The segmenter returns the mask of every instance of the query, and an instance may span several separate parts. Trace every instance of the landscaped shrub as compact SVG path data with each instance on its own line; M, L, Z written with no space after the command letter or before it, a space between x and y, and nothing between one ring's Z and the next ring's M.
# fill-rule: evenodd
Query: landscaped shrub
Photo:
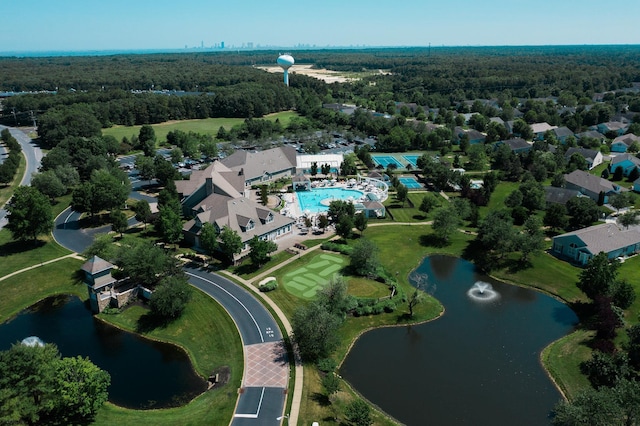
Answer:
M319 370L325 373L329 373L335 371L336 367L337 369L337 364L335 360L331 358L323 358L318 361L317 366Z
M397 307L395 302L391 299L389 299L384 302L384 310L387 314L388 313L394 312Z
M259 286L259 290L262 292L268 292L274 290L278 287L277 281L275 280L271 280L273 281L268 281L268 282L264 284Z
M328 241L322 244L321 248L324 250L332 251L340 253L346 255L350 255L352 248L351 246L344 244L340 244Z

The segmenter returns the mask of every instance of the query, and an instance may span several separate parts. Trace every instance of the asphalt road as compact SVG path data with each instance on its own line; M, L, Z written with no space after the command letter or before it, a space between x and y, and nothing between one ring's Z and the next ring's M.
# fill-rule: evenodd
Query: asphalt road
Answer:
M195 268L185 268L190 283L210 296L220 303L233 319L238 329L244 346L249 345L282 341L282 335L276 322L268 310L249 292L222 276ZM244 387L239 395L235 413L231 424L235 426L280 425L281 421L276 419L282 415L286 398L285 389L276 387ZM79 222L80 214L68 208L56 218L53 233L54 237L59 244L75 252L82 253L92 243L94 235L110 231L110 226L91 229L81 229ZM135 191L148 182L137 182L135 169L129 174L134 190L130 196L136 199L146 198L150 201L156 200ZM130 224L135 223L135 219L131 219ZM134 161L130 157L127 161Z
M282 336L276 322L267 309L252 295L247 291L224 277L195 268L185 268L191 284L209 295L221 304L234 320L239 331L244 345L282 341ZM232 426L281 425L277 418L282 415L286 395L283 388L269 387L244 387L239 395L236 411L232 422Z
M22 186L30 185L32 174L38 172L43 155L41 150L30 137L20 130L18 129L0 125L0 131L9 128L11 134L20 144L24 155L26 159L26 168L25 173L21 182ZM6 225L7 221L6 217L7 213L5 209L0 209L0 230Z

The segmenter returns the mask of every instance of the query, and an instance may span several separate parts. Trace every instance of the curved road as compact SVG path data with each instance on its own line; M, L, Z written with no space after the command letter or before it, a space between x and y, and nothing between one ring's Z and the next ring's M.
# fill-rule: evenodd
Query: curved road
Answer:
M289 364L283 342L282 335L276 322L268 310L250 293L226 278L207 271L190 267L185 268L190 284L206 293L220 303L233 319L239 331L243 344L245 364L242 385L232 422L232 426L281 425L279 418L283 414L289 375ZM61 245L80 254L92 243L94 235L110 231L108 226L86 230L81 228L78 222L80 214L68 208L56 218L53 233L55 240ZM132 197L141 198L145 196L133 191ZM130 223L136 223L133 218Z
M29 136L19 129L0 125L0 131L8 128L13 137L19 142L26 160L26 167L25 172L20 184L24 186L30 185L32 174L37 172L40 166L40 163L43 157L43 154L41 150ZM6 225L7 221L6 217L7 212L3 207L0 211L0 230Z

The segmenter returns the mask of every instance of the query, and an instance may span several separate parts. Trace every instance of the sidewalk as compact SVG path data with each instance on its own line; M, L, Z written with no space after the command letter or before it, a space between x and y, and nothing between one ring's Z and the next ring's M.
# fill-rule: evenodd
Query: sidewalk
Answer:
M261 273L249 281L237 276L224 269L218 272L232 278L243 284L268 304L278 317L285 329L286 334L291 336L292 330L290 322L280 308L268 297L267 293L262 293L250 282L256 282L267 276L286 265L298 259L302 256L320 249L321 245L317 245L307 249L279 264ZM296 425L298 421L300 405L302 400L303 378L303 366L295 348L294 347L295 357L295 379L293 387L293 392L291 410L288 414L288 420L290 425ZM335 235L332 239L339 238Z
M67 255L53 259L37 264L31 266L17 271L15 271L0 278L0 282L11 277L30 270L52 263L68 258L75 258L81 260L85 259L76 253L72 253Z

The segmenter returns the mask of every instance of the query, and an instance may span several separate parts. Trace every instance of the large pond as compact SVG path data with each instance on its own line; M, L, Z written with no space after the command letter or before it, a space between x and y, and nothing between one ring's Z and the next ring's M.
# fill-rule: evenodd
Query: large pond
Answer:
M441 318L418 326L377 329L366 333L357 341L340 369L340 374L368 399L395 418L408 425L540 425L549 424L549 413L562 397L545 372L540 362L540 351L548 344L572 331L578 320L574 312L558 300L535 291L498 282L478 273L473 264L461 259L443 256L432 256L425 259L412 276L420 277L424 288L442 302L446 311Z
M37 336L46 343L55 343L63 356L84 356L111 374L111 384L109 388L109 400L115 404L131 408L157 408L184 404L206 389L206 382L196 374L186 353L179 347L146 339L135 334L126 332L95 319L88 308L77 297L65 296L56 296L44 300L29 308L7 323L0 325L0 350L6 350L13 344L29 336Z

